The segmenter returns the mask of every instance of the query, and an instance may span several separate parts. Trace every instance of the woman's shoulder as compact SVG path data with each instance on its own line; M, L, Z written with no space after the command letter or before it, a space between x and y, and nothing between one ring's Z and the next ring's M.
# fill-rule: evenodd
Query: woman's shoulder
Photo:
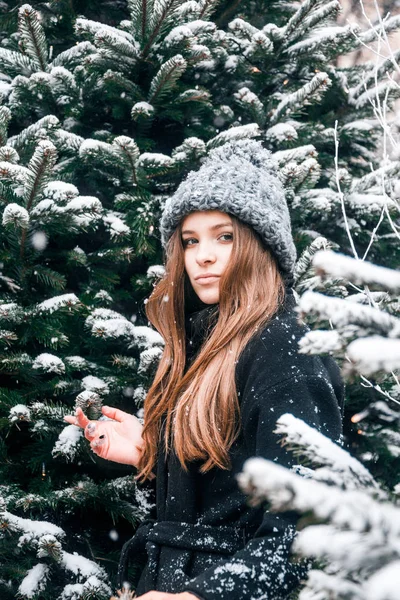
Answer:
M247 385L255 386L263 389L275 386L289 380L295 381L314 378L327 380L334 388L337 397L342 396L342 383L340 375L340 370L333 358L314 355L303 354L299 352L299 341L310 329L299 317L295 309L296 304L294 298L275 314L269 322L252 337L244 349L238 361L236 372L236 380L239 391L243 391Z

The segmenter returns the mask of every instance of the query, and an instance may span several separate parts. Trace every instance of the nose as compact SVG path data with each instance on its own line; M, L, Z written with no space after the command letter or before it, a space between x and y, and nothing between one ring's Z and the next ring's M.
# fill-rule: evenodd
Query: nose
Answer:
M197 250L196 255L196 260L199 265L209 264L213 264L216 260L215 252L212 243L205 241L198 244L196 250Z

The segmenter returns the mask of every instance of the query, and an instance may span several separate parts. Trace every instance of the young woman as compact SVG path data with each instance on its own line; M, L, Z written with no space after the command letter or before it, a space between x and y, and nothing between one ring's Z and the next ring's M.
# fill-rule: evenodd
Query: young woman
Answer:
M165 349L144 405L144 428L134 416L105 406L102 413L114 420L90 422L80 410L65 419L83 428L94 452L107 459L136 466L140 485L156 486L156 510L123 549L120 573L122 580L128 553L143 565L139 580L134 583L136 594L146 600L200 599L211 600L285 599L306 573L305 565L290 561L290 547L295 533L296 515L289 513L277 515L265 511L265 507L250 507L235 480L247 458L258 455L289 467L296 461L281 445L273 432L277 418L288 411L336 440L340 440L343 387L336 363L332 359L298 354L298 342L308 329L298 322L291 283L296 255L284 193L267 151L258 142L245 140L214 149L198 171L191 173L165 205L161 222L162 240L167 249L165 277L157 284L146 306L147 317L165 339Z

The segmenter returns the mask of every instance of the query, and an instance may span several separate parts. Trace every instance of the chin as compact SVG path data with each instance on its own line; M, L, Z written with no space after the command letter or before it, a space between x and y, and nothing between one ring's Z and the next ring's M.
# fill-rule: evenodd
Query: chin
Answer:
M219 302L219 292L217 291L211 291L211 289L208 293L203 290L199 291L196 291L196 292L198 296L201 301L207 304L214 304Z

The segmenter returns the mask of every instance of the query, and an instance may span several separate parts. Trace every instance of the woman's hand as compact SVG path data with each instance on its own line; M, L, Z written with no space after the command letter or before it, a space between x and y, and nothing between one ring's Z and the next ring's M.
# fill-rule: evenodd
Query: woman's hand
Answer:
M185 592L177 593L176 594L156 591L155 591L150 591L138 597L134 597L141 600L199 600L198 596L195 595L189 592Z
M74 415L68 415L64 417L64 420L71 424L78 426L84 429L84 434L86 438L90 442L90 446L94 453L102 458L119 463L131 465L136 467L140 458L144 444L141 434L143 427L139 420L134 416L115 408L102 406L102 414L114 420L110 421L90 421L79 407Z

